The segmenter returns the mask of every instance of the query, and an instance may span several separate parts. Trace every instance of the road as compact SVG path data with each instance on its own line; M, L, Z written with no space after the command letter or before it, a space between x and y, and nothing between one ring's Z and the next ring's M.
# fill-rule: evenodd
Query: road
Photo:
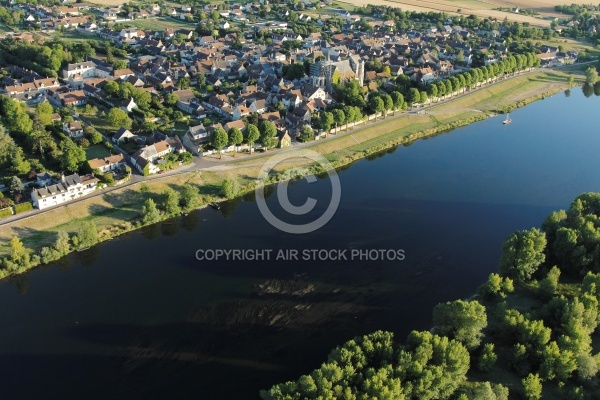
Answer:
M134 185L141 182L149 181L188 173L194 171L198 171L214 169L222 169L224 165L240 161L240 159L229 156L221 160L211 160L205 157L195 157L192 164L161 174L152 175L147 177L137 174L133 174L130 181L114 187L107 187L72 201L59 205L40 210L35 210L5 218L0 221L0 226L8 224L33 217L44 212L60 208L83 201ZM331 140L351 133L354 134L359 132L364 129L369 129L382 123L392 120L405 117L411 114L411 112L401 112L401 113L371 122L350 131L348 130L327 137L318 141L305 143L294 142L290 148L277 150L278 154L297 150L299 148L310 147L318 144L325 140ZM497 80L488 84L472 89L465 93L449 99L444 99L437 103L422 107L420 107L418 112L424 112L444 104L458 100L481 90L517 77L530 74L544 70L544 68L538 68L528 71L519 73L501 80ZM257 152L251 155L244 156L243 160L264 158L271 156L272 152L263 153ZM553 68L556 69L563 69L577 67L595 63L598 61L589 61L587 62ZM92 125L85 118L78 116L86 125ZM116 146L113 146L119 151L126 154L123 150ZM110 139L103 136L104 140L110 141Z

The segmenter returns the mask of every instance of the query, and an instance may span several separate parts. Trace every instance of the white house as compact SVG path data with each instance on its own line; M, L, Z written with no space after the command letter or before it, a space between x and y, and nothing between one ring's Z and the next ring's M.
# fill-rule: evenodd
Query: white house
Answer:
M83 127L80 121L72 121L74 122L63 123L63 132L67 135L72 138L77 138L82 137L84 132Z
M96 64L90 60L85 62L70 64L68 64L66 68L62 70L63 79L67 79L73 75L80 74L83 78L87 78L96 77Z
M210 139L209 135L203 124L201 124L196 126L190 127L186 133L183 138L183 144L188 151L195 155L199 155L202 151L202 144L208 142Z
M61 204L86 195L94 191L99 181L93 174L81 176L74 174L69 176L62 176L59 183L51 185L38 189L32 190L31 197L34 207L43 209Z

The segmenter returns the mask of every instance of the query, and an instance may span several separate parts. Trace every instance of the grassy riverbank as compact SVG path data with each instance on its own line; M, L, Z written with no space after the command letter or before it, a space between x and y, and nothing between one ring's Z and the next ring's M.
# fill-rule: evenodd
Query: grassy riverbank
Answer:
M528 103L532 99L538 99L566 89L568 73L560 71L543 71L521 76L489 86L441 103L429 109L426 114L402 114L352 129L348 133L323 141L317 141L306 147L327 157L335 167L341 167L356 160L400 144L406 144L418 139L432 136L486 118L497 111ZM248 158L238 155L239 161L224 164L214 159L215 166L211 168L147 181L148 195L140 193L141 184L137 184L2 226L0 230L0 254L7 254L9 240L16 234L27 247L35 251L53 244L59 231L75 232L82 221L92 221L97 227L101 239L134 229L134 221L139 218L143 202L148 196L158 196L167 186L176 189L187 183L197 186L200 192L200 202L204 205L219 199L219 188L222 181L227 178L238 179L243 191L253 190L260 169L268 157L276 153L272 151L259 158ZM275 174L280 174L293 163L278 165ZM581 71L574 70L574 74L581 80Z

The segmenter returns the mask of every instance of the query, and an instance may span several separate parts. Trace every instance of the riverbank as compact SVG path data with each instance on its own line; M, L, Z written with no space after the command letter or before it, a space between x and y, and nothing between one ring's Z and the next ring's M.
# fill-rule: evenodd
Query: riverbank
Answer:
M536 99L545 97L565 89L568 73L550 70L527 74L492 85L431 107L426 114L404 113L400 116L387 118L322 142L317 141L305 147L325 155L337 169L360 159L401 144L408 144L418 139L429 137L487 118L503 107L512 107L527 103L529 99ZM148 195L155 196L168 187L177 189L187 182L200 189L200 203L204 205L221 199L219 193L220 183L227 178L239 180L242 193L254 190L259 170L271 153L258 158L244 159L226 164L215 161L215 166L207 169L158 179L138 184L41 214L3 226L0 235L1 251L6 254L10 238L15 235L22 239L25 246L36 251L53 244L59 231L75 232L82 221L92 221L98 228L100 241L140 227L135 222L139 217L143 201L148 197L140 192L141 185L146 185ZM292 164L280 165L275 174L280 174Z

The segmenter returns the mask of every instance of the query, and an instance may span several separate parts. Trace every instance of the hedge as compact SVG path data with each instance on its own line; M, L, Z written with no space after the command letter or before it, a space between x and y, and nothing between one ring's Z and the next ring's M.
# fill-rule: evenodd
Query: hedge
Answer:
M28 203L21 203L14 206L16 215L17 214L23 212L28 211L33 209L33 206L31 202L26 202Z
M0 210L0 218L11 216L13 215L12 208L8 207L10 208L5 208Z

